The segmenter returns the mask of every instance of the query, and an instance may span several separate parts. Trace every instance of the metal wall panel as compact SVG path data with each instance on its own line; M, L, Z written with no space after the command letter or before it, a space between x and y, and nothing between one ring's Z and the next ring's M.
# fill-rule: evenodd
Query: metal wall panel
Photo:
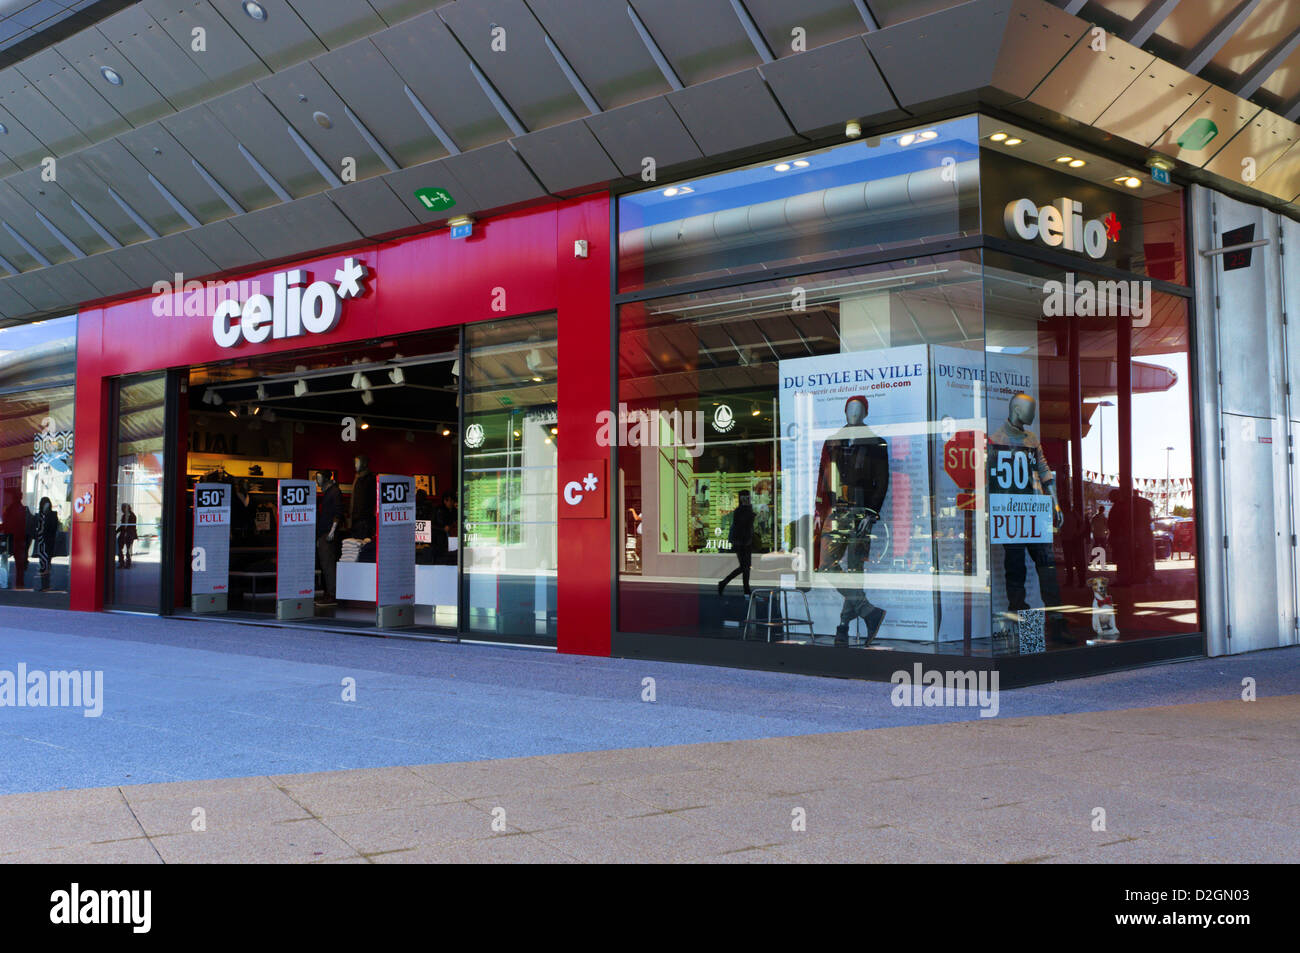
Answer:
M110 247L72 207L70 198L57 182L47 182L43 180L39 171L34 169L4 179L4 185L13 190L30 206L41 213L85 254L90 255L106 250ZM68 169L65 164L63 180L67 178Z
M762 60L744 30L728 0L629 0L632 6L682 82L688 86L709 81L760 64Z
M329 185L297 147L287 133L288 122L256 87L243 87L206 103L207 109L220 121L233 141L242 144L259 162L289 195L295 198L317 193Z
M286 0L258 0L267 13L265 21L256 21L244 13L241 4L230 0L223 0L214 7L232 28L266 65L274 71L302 61L323 52L325 48ZM365 0L352 0L363 4Z
M695 141L707 156L716 156L741 149L795 147L804 141L790 126L768 87L757 70L749 70L668 94L668 99Z
M1109 37L1104 51L1093 50L1089 35L1084 35L1066 56L1034 90L1030 97L1031 103L1086 124L1093 124L1155 60L1153 55L1113 37Z
M253 210L274 204L281 201L239 151L235 139L205 105L198 105L165 118L160 125L183 147L185 161L196 160L227 190L246 211Z
M624 3L615 2L575 5L572 0L527 0L528 6L602 109L612 109L667 92L671 88L637 32Z
M1153 59L1127 89L1094 123L1097 128L1145 146L1157 141L1209 88L1209 83L1159 59Z
M581 118L591 114L545 44L543 30L522 0L479 0L472 4L455 3L439 8L438 13L527 130L534 130ZM505 50L494 49L494 36L497 29L504 30Z
M385 23L366 0L291 0L295 11L320 41L332 49L346 44L354 40L386 28Z
M13 69L34 86L39 93L89 141L97 141L103 137L116 134L131 127L92 85L52 47L25 59ZM110 89L110 84L100 75L99 85Z
M763 67L761 72L797 132L812 137L822 137L842 129L846 121L855 119L867 125L905 118L908 114L899 107L860 37L854 36L805 53L796 58L781 60Z
M133 5L100 22L98 30L109 39L125 61L130 63L145 76L149 83L177 110L192 105L202 99L210 81L188 55L150 15L144 5Z
M495 209L546 197L545 190L509 144L504 142L475 151L472 155L453 156L442 161L481 209Z
M416 226L420 223L403 200L397 196L384 179L372 179L367 181L353 183L324 193L359 232L367 236L380 236Z
M312 247L323 248L358 241L363 238L332 202L323 195L318 195L257 211L233 220L232 224L244 239L254 246L266 261L303 253L303 234L310 234Z
M262 260L261 253L236 230L229 220L212 223L186 232L186 237L190 239L199 250L223 270L235 269L255 264Z
M580 119L514 139L513 143L519 154L551 193L555 195L577 194L605 186L609 181L621 177L619 172L587 125Z
M585 122L625 176L641 176L645 157L653 158L657 168L667 168L700 160L703 154L666 98L659 98L634 104L587 118Z
M1220 356L1222 375L1222 408L1225 413L1262 418L1282 418L1284 369L1281 363L1282 348L1280 307L1274 245L1272 251L1255 249L1252 267L1218 274L1216 284L1219 297L1221 335L1231 343ZM1266 238L1270 214L1258 207L1217 195L1214 201L1217 225L1214 235L1200 236L1200 248L1221 245L1223 232L1242 226L1254 224L1256 238Z
M1260 112L1261 108L1212 85L1150 148L1196 166L1205 165L1224 144ZM1195 138L1193 127L1199 120L1204 120L1213 124L1217 131L1212 139L1199 148L1192 148L1201 142ZM1178 141L1185 136L1191 136L1181 146Z
M805 52L867 31L868 27L852 0L802 0L796 5L784 0L745 0L745 5L761 32L771 52L777 59L799 53L794 47L795 29L802 30L801 41Z
M511 132L472 75L465 53L436 12L432 11L405 22L400 29L388 29L371 40L460 150L466 151L507 138ZM430 69L431 62L440 64L437 71Z
M86 145L90 141L15 69L0 71L0 107L13 116L47 147L49 154L60 156Z
M171 137L162 124L151 124L122 135L117 139L146 171L151 174L201 223L227 218L235 213L200 175L194 166L189 153Z
M11 113L0 105L0 121L7 131L0 133L0 150L8 159L21 168L29 168L40 163L43 158L52 152Z
M141 5L187 57L211 82L209 95L230 89L267 74L269 70L258 56L207 0L142 0ZM196 29L202 29L202 49L194 49L197 44Z
M81 32L60 42L57 47L60 54L94 90L97 95L105 100L131 125L139 126L173 112L173 107L97 28ZM114 86L104 81L101 70L105 66L116 71L123 79L122 85Z

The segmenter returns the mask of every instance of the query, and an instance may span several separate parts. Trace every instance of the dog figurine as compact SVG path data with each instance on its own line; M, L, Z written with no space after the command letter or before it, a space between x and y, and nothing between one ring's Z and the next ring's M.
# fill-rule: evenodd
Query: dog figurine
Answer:
M1088 580L1088 586L1093 591L1092 612L1092 625L1098 641L1116 641L1121 636L1116 624L1116 612L1113 599L1109 593L1107 578L1099 576Z

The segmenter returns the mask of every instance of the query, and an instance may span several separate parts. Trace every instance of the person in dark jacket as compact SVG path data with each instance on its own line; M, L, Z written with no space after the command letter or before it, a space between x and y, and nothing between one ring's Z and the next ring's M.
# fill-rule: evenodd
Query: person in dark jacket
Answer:
M123 503L121 507L121 515L116 533L117 555L117 564L119 568L130 568L132 564L132 550L134 542L138 539L138 518L129 504Z
M316 552L322 575L322 592L321 605L335 605L336 590L337 564L341 539L338 531L343 519L341 492L334 478L333 471L327 469L316 472L319 508L317 526Z
M377 481L376 475L369 470L368 457L364 455L358 455L354 461L356 475L353 484L349 509L350 537L367 540L373 539L375 533Z
M58 518L48 497L42 497L39 502L36 526L33 543L33 556L39 561L40 591L48 590L50 586L51 566L51 556L54 551L59 527Z
M738 567L718 583L719 596L723 595L726 585L737 575L742 575L743 594L750 595L750 575L753 545L754 512L751 505L751 496L749 491L742 490L738 495L739 504L732 514L732 520L728 539L738 560Z
M450 559L450 550L449 541L456 519L453 495L449 492L443 494L439 503L434 509L431 521L431 535L435 554L434 561L439 564L454 563L455 559Z
M29 512L23 504L20 496L15 491L4 511L3 520L3 532L11 537L11 553L15 562L14 578L11 584L14 588L23 588L25 571L27 565Z

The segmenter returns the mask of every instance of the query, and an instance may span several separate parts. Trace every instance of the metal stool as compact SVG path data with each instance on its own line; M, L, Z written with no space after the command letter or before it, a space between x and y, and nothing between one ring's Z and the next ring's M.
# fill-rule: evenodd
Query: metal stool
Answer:
M766 641L772 641L773 630L780 628L782 636L789 636L791 627L807 626L810 642L813 638L814 627L806 597L806 589L786 589L760 588L751 591L742 639L749 640L751 627L766 629ZM790 618L787 600L792 593L798 594L803 602L804 618ZM759 596L766 599L766 620L761 619L757 610ZM773 609L779 606L780 611L777 619L773 620Z

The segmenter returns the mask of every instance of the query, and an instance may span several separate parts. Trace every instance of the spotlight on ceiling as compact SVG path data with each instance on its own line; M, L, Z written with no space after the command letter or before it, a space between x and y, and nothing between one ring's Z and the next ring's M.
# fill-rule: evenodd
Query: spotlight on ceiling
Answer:
M368 422L362 419L358 419L358 425L360 429L365 430L369 429L370 425Z
M351 380L351 387L355 389L369 390L371 385L367 377L359 371L354 373Z
M300 397L305 396L308 392L308 386L305 379L299 379L294 385L293 392L295 397Z
M245 13L252 19L259 22L265 22L267 19L267 11L262 5L254 0L243 0L242 7Z
M321 127L325 129L331 129L333 124L332 120L328 115L322 111L317 110L313 114L313 120Z
M847 121L845 128L845 134L846 138L853 139L859 138L862 134L861 126L859 122L855 121Z
M373 405L374 400L374 394L369 390L364 390L361 396L363 403L367 406Z
M102 66L100 69L101 74L105 81L114 86L121 86L123 83L123 79L120 73L108 66Z
M393 384L403 384L405 381L404 370L399 366L390 370L388 376L390 380Z
M239 415L238 412L235 408L229 408L228 413L234 418L238 418Z
M443 437L450 436L451 432L450 429L444 428L441 433Z

